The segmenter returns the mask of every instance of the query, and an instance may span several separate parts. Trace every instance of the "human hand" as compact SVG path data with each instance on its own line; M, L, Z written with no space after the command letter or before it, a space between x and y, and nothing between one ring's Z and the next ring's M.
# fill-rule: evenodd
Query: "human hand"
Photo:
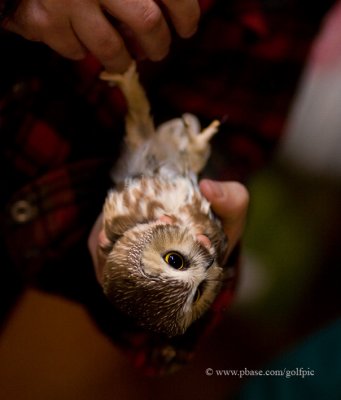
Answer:
M241 238L244 230L248 208L249 200L249 195L247 189L241 184L237 182L217 182L205 179L200 182L200 189L205 197L210 201L213 210L222 222L224 231L228 238L228 256ZM103 268L106 261L105 256L99 247L105 247L108 240L105 235L102 224L102 213L98 218L89 237L88 246L91 254L95 269L97 280L102 283Z
M198 0L82 0L21 0L14 13L5 20L2 26L7 29L20 35L29 40L43 42L63 56L76 60L84 58L87 52L92 53L102 64L109 73L122 73L127 69L132 60L132 55L128 52L129 43L140 49L146 58L155 61L162 59L168 52L171 40L171 36L168 21L172 24L179 36L186 38L191 36L196 30L200 12ZM105 15L111 15L116 22L115 27Z
M231 253L235 246L241 239L245 226L249 201L249 194L245 186L240 183L231 181L227 182L219 182L205 179L200 182L200 189L203 194L211 204L212 209L219 218L221 219L224 231L228 239L228 255Z

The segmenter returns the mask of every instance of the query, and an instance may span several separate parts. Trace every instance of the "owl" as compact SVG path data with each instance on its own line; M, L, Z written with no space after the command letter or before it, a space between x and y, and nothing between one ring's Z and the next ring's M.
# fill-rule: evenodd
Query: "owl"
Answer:
M194 321L201 317L209 308L222 288L226 275L223 267L226 261L227 241L220 222L213 213L208 202L202 195L198 186L198 174L204 167L210 155L209 141L218 130L219 122L214 120L207 128L201 130L198 118L191 114L185 114L180 118L173 119L155 128L146 94L139 81L136 65L132 64L128 71L122 75L102 73L101 78L118 86L127 102L126 129L123 152L112 172L113 188L109 190L103 209L103 236L99 251L105 262L99 278L105 294L115 307L133 319L136 324L150 331L171 337L182 335Z

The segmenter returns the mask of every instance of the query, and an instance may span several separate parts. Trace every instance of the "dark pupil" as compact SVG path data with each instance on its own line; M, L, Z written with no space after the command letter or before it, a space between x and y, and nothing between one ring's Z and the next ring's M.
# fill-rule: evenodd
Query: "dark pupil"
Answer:
M174 268L177 269L181 268L183 265L183 261L181 257L179 255L175 254L170 254L168 258L168 264Z

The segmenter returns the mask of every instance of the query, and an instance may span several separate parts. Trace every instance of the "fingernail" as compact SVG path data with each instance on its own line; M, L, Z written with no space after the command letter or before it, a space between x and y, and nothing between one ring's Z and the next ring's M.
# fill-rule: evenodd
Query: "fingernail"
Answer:
M188 39L192 37L197 32L198 28L196 27L190 30L191 31L182 32L180 36L184 39Z

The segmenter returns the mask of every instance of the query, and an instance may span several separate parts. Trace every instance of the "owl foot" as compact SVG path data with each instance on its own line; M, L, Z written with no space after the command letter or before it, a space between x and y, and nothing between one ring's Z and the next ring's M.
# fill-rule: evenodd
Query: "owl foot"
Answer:
M214 120L210 125L200 132L200 131L194 128L193 123L192 125L188 123L188 118L189 114L185 114L184 117L183 116L186 129L190 142L192 146L198 149L203 149L208 146L209 143L212 138L218 131L220 124L219 120Z
M198 118L191 114L185 114L182 116L185 130L188 140L187 150L189 162L192 170L198 173L202 170L205 165L210 154L210 145L209 143L212 138L218 131L220 124L219 120L214 120L209 126L202 130L201 130Z
M102 71L99 76L101 80L107 81L112 86L118 85L120 87L125 85L126 87L128 82L135 78L138 79L138 77L136 67L136 62L132 62L131 64L125 73L121 74L109 73L111 72L106 71Z
M200 126L196 117L191 114L184 114L183 117L185 128L190 144L193 149L201 150L205 149L208 145L211 139L218 131L220 124L219 120L215 120L207 127L204 130L200 131Z

